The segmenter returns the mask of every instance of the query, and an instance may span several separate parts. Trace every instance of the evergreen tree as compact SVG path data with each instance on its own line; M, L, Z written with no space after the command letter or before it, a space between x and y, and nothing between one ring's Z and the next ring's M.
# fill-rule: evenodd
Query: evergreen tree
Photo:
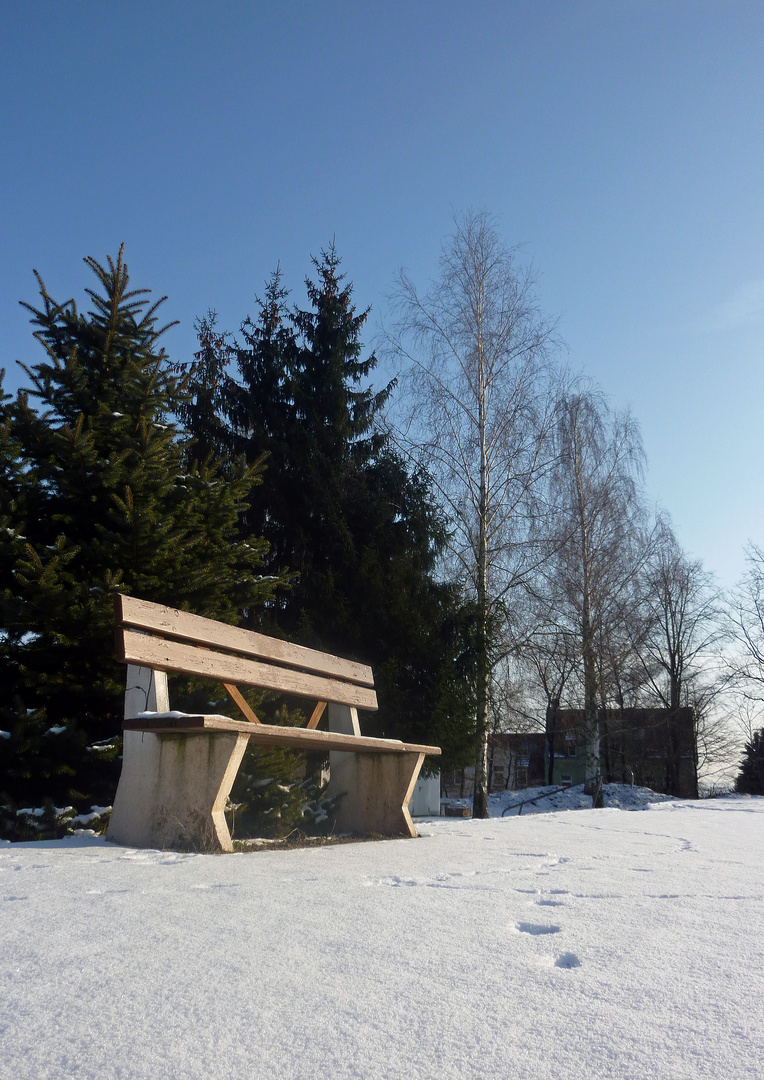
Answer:
M290 308L279 270L270 279L254 320L245 320L235 354L237 377L227 381L222 408L229 428L228 443L236 460L267 463L267 483L252 491L244 529L270 541L269 570L281 575L287 566L299 575L293 586L268 612L274 631L297 641L370 663L375 670L381 710L364 721L365 730L389 736L441 743L447 752L446 765L462 765L474 708L471 699L473 612L463 607L458 590L436 579L446 536L442 519L433 506L423 477L413 474L375 422L394 385L375 392L367 382L377 363L375 355L363 356L361 334L369 313L355 311L351 285L343 280L336 251L332 247L314 262L316 280L307 280L308 308ZM191 376L188 425L204 424L205 389L223 368L226 354L219 338L214 352L197 354L202 363Z
M125 669L113 660L112 595L116 589L228 621L270 599L276 582L261 575L265 546L259 538L237 539L238 517L260 472L256 466L225 477L216 462L190 463L188 449L171 420L183 401L184 385L169 369L155 315L161 301L150 306L145 290L131 290L122 251L106 267L86 258L99 287L88 291L92 310L82 315L74 302L54 303L39 276L41 305L27 307L46 358L25 370L32 384L12 405L4 405L6 440L1 483L7 488L0 513L11 514L11 575L3 577L0 599L0 662L8 678L7 699L13 701L9 738L0 747L5 763L0 788L11 801L111 801L118 773L118 742Z
M764 795L764 728L752 734L751 740L746 744L739 774L736 780L735 790L741 793L756 795Z
M338 552L353 541L347 534L342 505L349 468L364 466L384 444L384 437L372 430L375 417L389 395L392 385L376 393L362 384L377 363L374 354L362 360L361 331L369 312L357 313L352 303L352 285L343 283L336 251L332 248L314 261L318 281L305 280L311 309L289 308L279 269L270 279L255 320L246 319L241 328L243 343L236 351L239 382L230 388L228 412L234 452L252 463L267 453L269 485L252 493L247 529L262 530L270 545L271 566L288 567L300 574L300 584L288 603L282 629L296 633L301 612L313 607L303 596L308 587L325 590L327 582L333 586Z
M0 368L0 589L9 588L14 560L13 553L19 542L21 517L23 513L21 504L24 487L24 473L22 465L20 449L12 427L9 405L12 400L3 387L5 371Z
M261 527L268 538L271 568L298 567L295 545L307 477L301 470L304 462L300 447L303 436L295 399L295 387L299 371L297 335L286 302L287 296L278 268L267 284L264 298L258 301L258 316L254 322L248 317L241 326L242 342L234 353L240 381L231 388L229 412L234 453L246 461L256 461L265 455L270 482L267 490L262 487L251 492L249 513L244 520L245 529L255 532Z
M177 414L187 435L193 440L192 454L195 460L203 462L209 458L222 459L230 455L232 447L226 420L227 403L235 387L228 370L235 352L228 333L217 331L217 313L211 310L195 323L199 344L193 364L175 363L172 370L177 374L188 373L183 380L188 392L179 402Z
M291 541L293 564L301 578L288 607L293 631L327 642L344 640L355 650L350 623L360 583L355 569L362 561L372 515L363 511L363 503L374 503L380 510L379 487L371 471L387 440L374 428L375 418L392 392L393 383L376 393L365 382L378 362L373 354L363 360L361 335L369 311L357 313L352 302L352 287L339 272L339 259L333 247L314 263L318 280L306 280L310 309L294 309L293 320L300 343L292 395L296 419L293 480L299 497L291 500L287 525Z

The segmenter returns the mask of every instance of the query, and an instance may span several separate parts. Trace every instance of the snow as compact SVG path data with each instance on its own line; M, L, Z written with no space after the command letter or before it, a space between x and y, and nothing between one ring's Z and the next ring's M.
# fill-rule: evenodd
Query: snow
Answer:
M582 784L563 789L553 786L529 788L521 791L507 791L497 796L491 796L490 803L491 816L519 816L531 813L547 813L560 810L591 809L593 798L584 794ZM671 797L643 787L618 784L604 784L603 789L604 806L630 810L645 808L649 803L671 801ZM458 802L465 800L448 800Z
M111 810L113 807L93 806L89 814L80 814L73 817L70 824L78 830L84 829L100 821L102 815Z
M117 740L113 737L106 740L101 740L86 747L89 752L107 752L115 749L115 744Z
M137 714L137 719L180 719L188 717L198 717L200 713L188 713L176 710L170 710L161 712L153 711L144 711ZM208 719L228 720L231 718L221 714L214 714L212 715L206 714Z
M21 808L15 811L17 816L25 816L35 818L42 818L46 812L46 807L39 807L35 808L29 807L27 808ZM63 817L69 813L73 813L74 808L72 806L62 807L57 807L53 806L50 809L54 817Z
M21 1080L254 1080L346 1080L606 1080L731 1080L764 1076L764 799L728 797L700 802L654 801L636 813L614 808L500 816L484 821L444 818L420 821L421 838L214 856L118 848L91 834L38 843L0 844L0 1076Z

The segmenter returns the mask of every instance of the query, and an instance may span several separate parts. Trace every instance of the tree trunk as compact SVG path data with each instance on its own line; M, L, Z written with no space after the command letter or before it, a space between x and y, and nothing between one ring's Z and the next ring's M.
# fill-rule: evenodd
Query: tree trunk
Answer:
M473 799L473 818L489 818L487 782L488 744L488 680L487 643L480 642L480 651L477 694L478 699L477 706L476 757Z
M597 698L597 686L596 663L593 635L590 618L588 588L585 587L582 624L582 629L584 676L584 695L585 715L584 722L586 745L586 760L584 792L595 799L594 805L601 804L600 743L599 713Z
M554 767L555 739L557 732L557 724L559 704L559 698L555 697L548 700L546 712L546 741L548 757L547 772L547 785L554 785Z
M477 597L479 617L477 705L477 734L475 780L473 800L473 818L489 818L487 770L489 722L489 674L488 595L488 462L486 442L486 395L482 333L482 327L478 321L478 429L480 441L480 479L478 513Z

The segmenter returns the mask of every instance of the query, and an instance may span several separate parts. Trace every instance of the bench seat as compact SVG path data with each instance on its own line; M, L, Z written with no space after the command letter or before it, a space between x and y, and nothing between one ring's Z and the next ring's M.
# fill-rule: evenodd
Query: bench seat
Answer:
M123 721L123 731L141 731L164 735L205 732L230 732L246 734L250 743L317 752L334 750L352 752L369 751L392 754L416 753L437 755L441 753L440 747L406 743L402 741L333 732L259 723L255 725L217 714L212 715L180 714L174 713L146 713L136 718Z

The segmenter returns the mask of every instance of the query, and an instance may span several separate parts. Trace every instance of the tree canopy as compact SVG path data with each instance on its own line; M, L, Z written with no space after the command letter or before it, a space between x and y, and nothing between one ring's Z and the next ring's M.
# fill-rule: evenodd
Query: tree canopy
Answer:
M5 763L0 789L9 800L109 801L115 783L125 669L113 661L112 596L116 589L232 622L240 611L260 607L274 595L276 578L262 573L266 544L258 537L239 538L238 521L252 487L261 481L257 465L224 477L219 462L192 463L187 440L173 422L186 393L158 342L165 328L156 323L160 300L150 304L147 289L131 289L122 250L104 266L90 258L85 260L96 279L87 313L81 312L74 301L54 302L39 275L40 303L26 305L44 357L24 368L30 386L3 404L2 485L2 592L0 596L0 662L5 690L1 724L11 735L0 746Z
M369 313L355 309L352 284L345 280L337 251L332 247L313 260L314 276L306 280L307 306L291 305L278 270L270 278L254 315L243 320L238 337L218 332L213 315L199 322L200 346L189 383L191 397L180 416L203 444L228 448L234 462L265 463L265 482L250 492L249 505L241 523L242 535L263 535L270 545L265 564L273 574L291 574L291 588L267 609L272 629L298 642L371 663L377 680L381 710L365 719L365 729L383 735L443 743L447 765L463 765L473 723L472 706L474 608L464 602L459 588L442 577L442 558L447 538L446 523L423 472L410 466L392 444L380 420L395 383L374 390L370 380L378 363L374 353L365 353L361 336ZM212 387L218 404L209 421Z

